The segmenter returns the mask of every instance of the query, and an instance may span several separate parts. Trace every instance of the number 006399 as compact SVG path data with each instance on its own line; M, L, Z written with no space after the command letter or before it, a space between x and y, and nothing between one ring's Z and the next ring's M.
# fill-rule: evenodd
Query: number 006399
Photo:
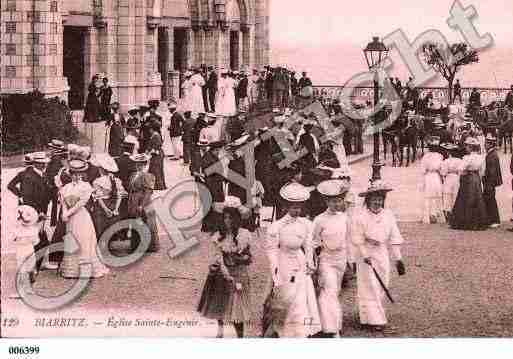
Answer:
M9 349L9 354L14 355L24 355L39 354L40 348L39 350L39 346L10 346Z

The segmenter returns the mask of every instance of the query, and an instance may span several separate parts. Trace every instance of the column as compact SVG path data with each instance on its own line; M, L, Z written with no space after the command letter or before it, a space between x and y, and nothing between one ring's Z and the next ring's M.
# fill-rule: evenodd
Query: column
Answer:
M135 4L130 0L119 0L118 9L118 22L117 45L117 63L118 99L123 111L128 110L131 105L135 104L135 89L133 86L135 79L135 17Z
M256 67L255 64L255 57L254 59L255 51L254 47L255 43L255 33L253 25L248 25L244 28L243 35L243 64L251 70Z
M105 20L107 24L105 28L98 29L98 56L97 54L98 71L105 74L108 79L111 86L115 88L117 80L117 72L115 68L117 57L117 40L116 36L118 29L118 23L116 15L113 9L113 0L103 0L102 16ZM117 91L114 91L114 97L117 97Z
M189 29L186 30L186 39L187 43L186 50L186 67L189 68L194 67L196 63L195 62L195 41L194 43L195 38L193 30L189 28Z
M142 104L148 101L146 88L147 78L146 57L145 59L147 30L146 17L147 16L146 9L146 0L132 0L135 4L135 38L134 53L129 55L135 57L134 79L135 95L135 100L137 104Z
M244 64L243 57L243 34L241 31L237 31L237 44L238 56L237 63L238 69L236 70L242 69Z
M84 94L88 94L87 88L93 76L98 72L97 63L98 41L97 43L98 30L94 27L88 27L85 38L84 59L84 74L85 78L84 89Z

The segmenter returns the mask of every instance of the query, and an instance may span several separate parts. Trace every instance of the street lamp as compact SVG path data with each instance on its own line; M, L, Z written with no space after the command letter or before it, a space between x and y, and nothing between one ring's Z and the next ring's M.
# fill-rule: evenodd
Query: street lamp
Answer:
M373 39L363 51L369 70L374 72L374 112L373 119L374 127L373 160L373 172L371 181L373 181L381 179L380 169L384 165L380 162L379 145L380 145L379 134L377 127L379 120L379 115L382 111L376 111L379 104L379 80L378 69L383 60L387 57L389 50L379 39L379 37L373 37Z

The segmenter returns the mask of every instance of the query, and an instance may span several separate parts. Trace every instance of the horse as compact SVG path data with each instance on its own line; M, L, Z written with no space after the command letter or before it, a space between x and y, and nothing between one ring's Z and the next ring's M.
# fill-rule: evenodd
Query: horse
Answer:
M500 124L498 128L497 135L499 142L499 147L503 145L503 150L506 155L509 143L510 153L513 153L513 117L511 113L505 108L498 109L497 116Z
M398 119L390 126L382 131L383 148L384 158L385 162L387 158L387 152L390 144L392 159L392 165L394 168L397 164L397 161L399 156L398 149L399 151L398 140L398 134L400 130L399 126L401 125L401 121L402 120Z
M415 162L417 154L418 135L419 129L418 131L417 125L413 119L409 120L406 120L402 128L399 132L399 164L400 168L403 164L404 154L404 148L406 147L407 152L407 156L406 167L408 167L410 163L410 153L412 154L411 161L412 163Z

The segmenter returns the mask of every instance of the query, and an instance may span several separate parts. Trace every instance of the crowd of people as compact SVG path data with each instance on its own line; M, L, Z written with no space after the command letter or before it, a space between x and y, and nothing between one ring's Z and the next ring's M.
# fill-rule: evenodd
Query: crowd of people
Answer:
M82 277L81 264L91 264L88 276L99 279L110 272L102 262L102 251L96 251L98 242L112 225L124 219L140 219L150 228L151 240L147 252L159 252L160 244L155 213L146 210L154 192L167 189L164 172L164 131L168 130L174 159L182 159L194 179L208 188L214 203L202 223L202 231L208 233L212 246L211 263L197 309L204 316L218 321L218 337L224 336L224 324L233 324L239 338L244 336L245 324L252 320L251 281L248 268L253 260L251 249L254 233L262 235L260 211L263 206L273 207L272 223L263 237L273 286L264 304L263 335L285 337L332 337L343 335L341 303L339 297L344 275L356 276L359 320L363 328L380 332L386 329L387 320L384 302L390 282L391 260L400 275L406 274L400 248L404 241L392 211L385 208L386 194L393 189L380 180L373 181L367 190L359 195L364 199L363 206L357 206L347 159L347 149L352 147L354 135L347 135L355 124L343 114L341 104L336 102L326 108L328 116L321 118L314 112L306 113L293 96L311 100L311 82L304 73L302 84L292 91L293 73L283 68L267 69L244 83L247 74L222 72L212 88L214 69L196 69L184 82L184 109L180 112L173 101L167 103L170 115L167 129L157 100L130 110L126 116L120 113L118 103L111 104L105 118L109 131L108 154L92 154L89 148L52 139L47 152L27 154L24 169L7 186L19 198L17 243L20 264L51 243L66 243L72 236L81 247L75 253L53 252L28 266L25 275L34 283L38 270L55 269L65 278ZM502 184L500 165L495 151L496 139L491 131L486 138L486 156L472 128L446 137L429 134L427 151L422 160L425 201L423 221L430 223L448 221L453 228L474 230L498 226L499 221L494 189ZM254 97L271 98L273 106L272 125L247 128ZM106 241L129 240L131 253L139 249L141 238L129 228L116 233ZM255 179L249 192L230 176L230 171L245 179L249 166L254 166ZM406 107L399 120L408 120L419 113ZM288 152L304 153L283 167ZM248 161L243 149L251 143L255 156ZM440 132L449 125L442 121L432 124ZM288 75L288 87L282 89L280 84Z

